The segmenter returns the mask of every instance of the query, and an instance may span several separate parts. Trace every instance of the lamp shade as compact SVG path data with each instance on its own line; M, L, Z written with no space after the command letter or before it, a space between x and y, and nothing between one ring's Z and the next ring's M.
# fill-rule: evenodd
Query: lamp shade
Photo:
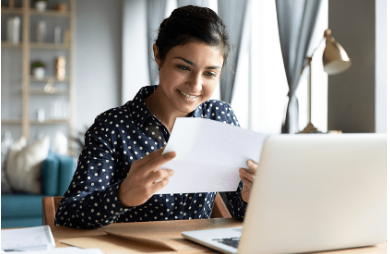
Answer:
M342 72L349 68L351 65L351 61L343 47L330 35L331 31L329 29L327 30L326 30L324 35L326 38L326 46L323 55L323 61L324 71L330 75L337 74Z

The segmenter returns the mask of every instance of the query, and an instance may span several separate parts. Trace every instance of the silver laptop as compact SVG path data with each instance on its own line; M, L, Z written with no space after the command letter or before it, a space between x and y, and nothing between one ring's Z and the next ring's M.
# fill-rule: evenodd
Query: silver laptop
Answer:
M243 225L243 228L233 228L202 230L182 232L184 237L225 253L298 253L339 249L374 245L385 242L387 238L386 204L386 181L387 159L386 154L387 134L342 134L335 135L313 134L300 134L298 135L278 135L269 137L265 142Z

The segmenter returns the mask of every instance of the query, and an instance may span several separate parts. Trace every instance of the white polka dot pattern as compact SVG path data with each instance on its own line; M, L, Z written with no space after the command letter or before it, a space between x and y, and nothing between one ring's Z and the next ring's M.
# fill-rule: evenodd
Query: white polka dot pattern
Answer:
M55 219L55 224L78 228L95 228L118 222L156 221L210 218L216 193L191 193L154 195L142 205L135 207L124 207L117 198L117 192L122 182L125 178L133 162L152 152L165 146L169 139L169 133L166 127L150 112L144 101L148 96L154 92L157 86L148 86L141 89L133 100L120 107L111 109L96 117L95 122L88 130L85 135L85 146L78 159L76 172L68 189L60 203ZM201 117L239 126L238 122L230 105L222 101L214 100L203 103L191 113L189 117ZM247 205L241 198L242 181L235 192L226 193L231 211L234 217L242 219L245 213Z

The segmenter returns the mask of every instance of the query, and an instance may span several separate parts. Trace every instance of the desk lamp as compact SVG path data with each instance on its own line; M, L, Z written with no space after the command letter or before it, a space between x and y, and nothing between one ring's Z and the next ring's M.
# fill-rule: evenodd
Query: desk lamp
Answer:
M320 43L321 44L323 40L326 40L326 45L323 54L323 62L324 70L328 75L332 75L340 73L348 69L351 65L351 61L343 47L337 42L331 34L331 30L327 29L324 33L324 36ZM312 124L311 119L311 73L312 71L311 66L311 62L314 55L319 46L318 45L311 57L307 57L307 62L302 70L301 75L304 69L309 65L309 83L308 87L309 107L308 113L309 117L309 122L305 128L299 133L319 133L316 127Z

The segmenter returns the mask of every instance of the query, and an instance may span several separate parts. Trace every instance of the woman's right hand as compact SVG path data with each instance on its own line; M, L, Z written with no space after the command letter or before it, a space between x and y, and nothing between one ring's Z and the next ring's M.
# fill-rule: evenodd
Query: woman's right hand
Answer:
M144 203L158 191L167 185L169 181L169 177L173 175L175 171L168 169L158 169L164 164L173 159L176 155L174 151L163 154L164 148L162 148L132 163L130 170L125 179L122 183L118 191L118 198L122 205L129 207L138 206Z

